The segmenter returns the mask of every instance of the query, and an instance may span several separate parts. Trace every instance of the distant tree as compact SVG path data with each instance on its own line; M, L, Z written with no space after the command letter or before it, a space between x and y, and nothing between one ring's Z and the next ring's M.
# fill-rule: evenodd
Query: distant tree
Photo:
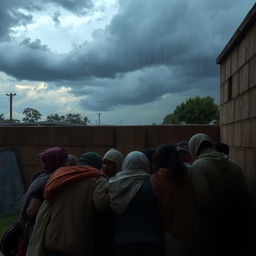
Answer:
M89 125L90 123L90 119L89 121L88 117L85 116L83 120L85 124L85 125Z
M0 122L5 122L6 120L3 113L1 113L0 116Z
M9 120L11 119L6 119L5 122L10 123L20 123L20 120L17 119L13 119Z
M51 114L47 116L47 121L51 121L64 122L65 120L65 116L63 115L53 114Z
M39 120L40 118L41 120L41 116L42 116L40 112L35 109L31 108L27 107L29 108L24 109L23 114L24 115L26 116L23 119L24 122L35 122Z
M18 123L21 121L17 119L10 119L12 120L8 119L5 118L3 113L1 113L0 116L0 122L3 123Z
M90 124L88 117L82 117L81 114L77 113L69 113L65 115L51 114L47 116L47 121L67 122L77 124L86 125Z
M214 120L218 123L219 117L219 106L215 103L213 98L209 96L202 98L198 96L194 98L190 98L176 107L173 113L169 114L168 115L164 117L163 124L208 124Z
M68 122L78 124L85 124L84 120L82 118L81 114L77 113L70 113L66 114L66 122Z

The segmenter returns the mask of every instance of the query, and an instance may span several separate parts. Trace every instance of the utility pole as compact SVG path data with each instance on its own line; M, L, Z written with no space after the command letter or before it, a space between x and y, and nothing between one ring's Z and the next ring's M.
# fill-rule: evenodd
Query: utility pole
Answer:
M7 95L10 99L10 121L12 121L12 101L13 97L17 94L15 93L6 93L6 97Z
M100 125L100 115L103 113L98 113L98 125Z

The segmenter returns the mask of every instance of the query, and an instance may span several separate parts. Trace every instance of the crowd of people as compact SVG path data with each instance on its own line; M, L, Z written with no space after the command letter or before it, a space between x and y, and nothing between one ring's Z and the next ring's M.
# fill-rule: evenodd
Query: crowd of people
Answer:
M86 152L78 158L70 154L62 147L50 148L39 154L43 167L43 171L35 175L32 182L23 198L21 210L21 222L24 227L24 241L19 246L17 256L94 256L111 255L115 256L160 255L180 256L197 255L249 255L251 251L252 230L251 219L252 215L250 197L241 168L228 156L230 150L226 144L213 142L210 137L205 134L200 133L192 136L188 142L182 141L176 144L162 144L155 148L148 148L143 151L132 151L125 156L119 151L113 148L107 151L103 157L94 152Z

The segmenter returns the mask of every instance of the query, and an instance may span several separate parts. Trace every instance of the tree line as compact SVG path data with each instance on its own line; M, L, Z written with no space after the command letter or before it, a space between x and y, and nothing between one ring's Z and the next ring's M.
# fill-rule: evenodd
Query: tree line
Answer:
M175 110L171 113L165 116L162 123L165 124L211 124L209 123L218 124L219 122L219 105L214 102L214 98L209 96L203 97L196 96L195 98L190 98L180 104L176 106ZM85 115L84 118L81 114L77 113L69 113L64 115L55 114L51 114L47 116L46 121L71 123L85 125L89 125L90 121ZM24 117L22 121L26 122L26 123L39 121L42 117L41 113L37 109L26 107L23 112ZM10 122L17 123L21 120L13 119L14 120L5 119L3 114L0 114L0 122Z
M218 124L219 122L219 105L214 102L214 98L209 96L204 97L202 98L198 96L194 97L196 98L190 98L188 99L184 102L177 106L173 112L165 116L163 120L163 124L211 124L209 123Z
M49 121L56 122L79 124L84 125L88 125L90 124L90 120L85 115L84 118L81 114L77 113L68 113L64 115L55 114L51 114L47 116L45 121ZM22 121L26 123L36 122L42 119L42 114L37 110L33 108L28 107L23 110L24 119L23 117ZM4 118L4 114L0 114L0 122L7 122L18 123L21 121L17 119L12 119L12 120Z

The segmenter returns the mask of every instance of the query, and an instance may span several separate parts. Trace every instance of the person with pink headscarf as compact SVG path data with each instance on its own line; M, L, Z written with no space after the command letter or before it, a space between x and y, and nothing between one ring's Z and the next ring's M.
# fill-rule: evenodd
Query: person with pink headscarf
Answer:
M24 228L24 246L26 251L31 234L33 230L37 213L44 199L43 194L45 185L52 173L60 167L65 166L67 161L68 155L65 149L57 146L57 147L50 148L40 153L39 154L43 167L43 171L35 175L31 184L22 199L20 215L20 220L21 224Z

